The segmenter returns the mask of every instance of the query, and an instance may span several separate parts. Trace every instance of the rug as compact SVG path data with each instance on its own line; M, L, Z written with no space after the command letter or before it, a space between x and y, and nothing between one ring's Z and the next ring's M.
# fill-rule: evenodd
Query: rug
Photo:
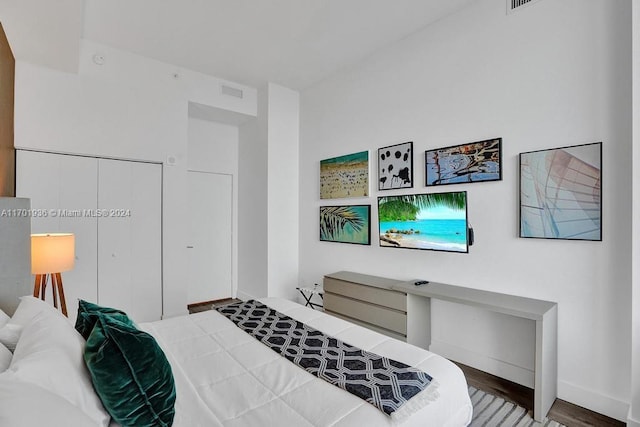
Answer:
M484 426L489 427L495 427L499 426L506 427L566 427L558 422L545 418L542 423L535 421L526 409L499 397L469 386L469 393L473 406L473 417L469 427L476 427Z

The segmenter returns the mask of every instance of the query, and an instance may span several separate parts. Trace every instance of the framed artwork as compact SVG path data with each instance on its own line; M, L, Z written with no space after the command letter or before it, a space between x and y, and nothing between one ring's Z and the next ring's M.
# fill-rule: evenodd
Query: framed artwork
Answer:
M520 238L535 238L602 241L602 209L601 190L602 142L521 153L519 157L520 171Z
M320 199L331 199L355 197L367 197L369 194L369 151L363 151L356 153L328 159L320 161Z
M426 179L426 186L492 181L502 180L502 137L488 140L425 151Z
M370 228L371 205L349 205L345 206L320 206L320 215L319 228L321 241L325 241L356 244L363 245L370 245L371 227Z
M382 190L406 188L413 188L413 142L408 142L378 149L378 189Z
M467 219L467 195L466 191L455 192L403 195L378 197L378 214L380 246L385 247L429 250L468 253L469 243L469 227Z

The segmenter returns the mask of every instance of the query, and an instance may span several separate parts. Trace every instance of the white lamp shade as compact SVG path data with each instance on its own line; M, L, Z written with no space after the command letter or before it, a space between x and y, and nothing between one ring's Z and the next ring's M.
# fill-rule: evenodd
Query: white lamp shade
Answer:
M73 269L75 258L75 239L73 234L67 233L50 233L46 234L31 234L31 264L32 274L42 274L59 273Z

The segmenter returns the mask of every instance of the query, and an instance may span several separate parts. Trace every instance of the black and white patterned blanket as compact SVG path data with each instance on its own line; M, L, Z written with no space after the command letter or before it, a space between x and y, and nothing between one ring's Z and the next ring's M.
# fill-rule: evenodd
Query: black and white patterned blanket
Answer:
M234 322L237 326L292 362L316 376L363 399L389 415L401 408L406 402L426 388L433 378L424 372L397 361L368 352L329 336L281 313L255 300L250 300L221 307L217 310Z

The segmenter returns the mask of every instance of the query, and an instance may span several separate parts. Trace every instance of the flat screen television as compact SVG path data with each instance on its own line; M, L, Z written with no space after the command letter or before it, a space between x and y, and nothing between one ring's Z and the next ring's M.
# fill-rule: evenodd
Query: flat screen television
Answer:
M467 216L467 191L388 196L378 197L378 215L380 246L386 247L468 253L470 242L470 234Z

